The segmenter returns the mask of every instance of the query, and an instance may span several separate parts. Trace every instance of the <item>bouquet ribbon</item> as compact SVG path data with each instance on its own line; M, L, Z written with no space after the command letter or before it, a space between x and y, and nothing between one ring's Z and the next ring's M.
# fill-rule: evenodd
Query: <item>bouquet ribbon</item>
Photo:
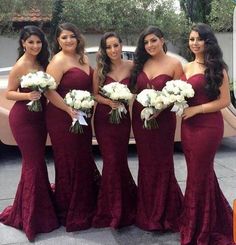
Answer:
M185 103L181 103L175 102L171 110L172 112L176 112L177 115L180 116L183 114L184 109L188 107L188 105L185 101Z
M84 117L87 117L87 114L84 112L79 110L77 115L74 119L73 117L72 126L74 126L77 121L78 121L80 125L83 125L88 126L88 125Z
M122 113L126 114L127 113L127 109L125 108L124 104L121 104L120 106L119 104L118 111L121 118L122 114L121 116Z
M153 129L158 128L158 124L157 123L156 118L154 118L150 119L151 116L155 114L155 113L159 111L158 110L154 108L150 107L148 107L144 108L141 112L141 119L144 120L143 128L148 129Z
M32 105L34 102L35 101L31 101L27 103L28 106L32 106Z

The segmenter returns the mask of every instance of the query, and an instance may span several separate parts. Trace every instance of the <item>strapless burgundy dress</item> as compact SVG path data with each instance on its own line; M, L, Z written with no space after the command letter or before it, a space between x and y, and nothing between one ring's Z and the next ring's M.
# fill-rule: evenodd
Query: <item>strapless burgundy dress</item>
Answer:
M50 186L45 159L45 146L47 134L45 120L45 113L46 99L43 95L40 100L44 111L38 112L33 112L29 111L26 104L30 101L16 101L9 114L9 121L12 132L22 155L22 171L15 198L13 205L6 208L0 215L0 222L24 231L27 237L30 241L34 240L36 234L39 233L49 232L57 228L59 225L53 203L53 194ZM28 89L21 89L22 92L28 92Z
M143 122L140 116L143 107L139 102L134 101L132 113L132 123L137 149L139 162L138 179L138 194L136 224L140 228L145 230L172 231L178 231L178 226L177 219L181 213L183 197L175 176L174 171L173 157L174 151L174 139L176 124L176 115L168 109L166 109L160 113L156 119L158 124L158 128L149 130L143 128ZM165 85L167 81L172 80L170 76L163 74L159 75L153 79L149 79L143 71L138 75L136 87L137 89L137 94L148 87L153 87L157 90L161 90Z
M225 245L234 244L232 236L233 232L232 221L233 216L231 207L224 196L219 186L214 170L214 158L221 141L223 134L223 120L221 112L217 111L212 113L200 114L186 120L182 120L181 135L182 144L187 164L188 173L184 201L184 209L180 219L181 245ZM195 91L195 96L188 101L189 106L193 106L206 103L210 101L206 95L205 88L205 79L203 74L195 74L186 81L190 83Z
M120 124L111 124L109 121L109 113L112 109L108 106L103 104L98 104L96 108L94 119L94 123L96 136L102 156L103 162L102 178L96 214L93 220L93 227L107 227L118 228L133 224L135 219L136 209L136 186L129 169L127 160L128 150L128 145L131 125L129 111L121 121ZM106 77L105 84L113 82L112 78ZM121 81L124 84L128 84L129 80L128 78Z
M91 120L87 118L88 126L83 126L83 134L77 134L69 132L72 121L70 116L65 112L59 109L50 102L47 107L46 116L48 132L52 142L55 166L55 197L57 214L61 224L65 226L67 231L73 231L90 228L93 216L95 212L100 179L100 175L94 161L92 153L92 135ZM75 67L70 69L64 74L56 91L64 98L66 94L73 89L92 91L92 71L90 68L90 74L86 73L78 67Z

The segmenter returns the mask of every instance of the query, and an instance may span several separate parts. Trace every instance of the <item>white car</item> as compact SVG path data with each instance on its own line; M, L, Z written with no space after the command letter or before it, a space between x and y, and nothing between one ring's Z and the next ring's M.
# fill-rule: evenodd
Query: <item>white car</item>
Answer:
M12 135L9 125L8 118L9 112L15 101L6 100L5 95L4 96L7 85L8 74L12 67L6 67L4 68L0 68L0 141L5 144L10 145L17 145ZM236 136L236 110L231 103L229 107L222 110L223 115L224 119L224 137L232 136ZM92 67L95 67L96 61L96 54L98 50L98 47L90 47L86 49L86 53L89 57L90 62ZM134 56L135 48L134 46L123 46L123 52L122 54L124 59L133 60ZM177 124L175 136L175 141L178 142L180 141L180 118L177 118ZM184 64L188 61L184 59L184 58L178 55L168 51L168 54L177 58ZM135 142L132 131L131 130L130 141L131 144ZM93 144L98 144L94 135L93 140ZM50 139L48 138L47 144L50 145Z

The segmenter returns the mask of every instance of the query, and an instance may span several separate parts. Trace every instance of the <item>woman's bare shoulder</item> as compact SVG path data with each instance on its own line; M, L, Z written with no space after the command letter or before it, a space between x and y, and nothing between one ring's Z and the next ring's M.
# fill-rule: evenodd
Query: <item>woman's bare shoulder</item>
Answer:
M63 64L64 61L65 63L65 58L63 54L62 53L58 53L54 55L51 60L50 63L58 65L56 64L60 64L59 65Z
M193 60L192 62L186 63L183 67L184 73L185 73L193 69Z
M20 77L28 73L32 70L32 63L29 61L25 59L20 58L15 64L12 68L12 70L11 70L9 75L11 76L13 75L17 77Z
M48 68L47 66L47 71L53 69L51 70L56 70L54 69L58 70L59 69L60 71L64 69L62 68L64 68L66 63L67 63L66 58L60 53L56 53L58 54L55 54L49 63Z
M180 65L181 63L179 59L170 55L166 55L167 61L172 64L175 65Z

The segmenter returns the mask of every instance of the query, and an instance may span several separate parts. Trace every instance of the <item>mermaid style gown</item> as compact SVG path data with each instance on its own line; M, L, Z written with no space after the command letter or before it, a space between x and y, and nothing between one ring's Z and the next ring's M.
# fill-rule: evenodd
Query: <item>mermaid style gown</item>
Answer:
M135 219L136 209L136 186L129 169L127 160L128 150L128 145L131 125L129 112L125 115L120 124L111 124L109 121L109 113L111 109L108 105L98 104L97 105L94 117L94 123L96 136L102 156L103 161L103 165L101 187L100 189L96 214L93 220L93 227L107 227L118 228L133 224ZM114 81L108 76L105 81L104 85ZM121 83L128 84L129 79L122 79Z
M95 164L92 153L92 132L90 119L87 120L89 126L83 126L83 134L77 134L69 132L72 121L71 117L65 112L57 108L53 104L49 103L47 107L47 112L46 117L48 130L52 143L55 166L55 195L57 215L61 224L65 226L67 231L73 231L90 228L92 219L95 211L99 186L100 175ZM91 68L89 75L79 68L77 67L72 67L63 76L57 90L63 99L68 91L75 89L91 91L92 85L92 72Z
M34 240L36 234L39 233L49 232L55 229L59 226L53 203L53 197L48 177L47 168L45 160L45 146L47 134L45 120L45 111L46 99L42 95L41 100L43 111L41 112L33 112L29 111L26 104L30 101L16 101L9 114L9 121L11 129L22 155L22 170L21 175L13 205L6 208L0 215L0 222L7 225L23 230L30 241ZM25 89L21 89L22 92L27 92L30 90Z
M221 141L223 134L223 119L220 111L210 113L198 114L191 118L182 121L181 132L182 144L187 164L188 174L187 179L187 183L184 200L184 209L180 219L181 223L180 228L182 245L223 245L234 244L232 236L233 232L232 223L233 214L231 208L220 189L214 170L214 158ZM206 103L210 101L206 95L204 88L205 84L205 79L203 74L195 74L187 80L193 87L195 91L195 96L188 101L189 106L193 106Z
M174 173L173 155L174 145L174 139L176 123L176 115L168 109L166 109L159 114L157 118L158 128L149 130L143 128L143 122L140 116L141 111L143 107L140 103L135 100L133 105L132 116L132 123L137 149L139 162L138 179L138 195L137 208L136 225L142 229L152 231L152 230L165 231L169 230L174 231L178 231L178 226L177 219L181 212L183 197ZM172 78L166 74L162 74L150 80L143 71L141 72L138 77L136 86L138 94L149 86L153 86L155 89L160 90L164 87L167 81L172 80Z

